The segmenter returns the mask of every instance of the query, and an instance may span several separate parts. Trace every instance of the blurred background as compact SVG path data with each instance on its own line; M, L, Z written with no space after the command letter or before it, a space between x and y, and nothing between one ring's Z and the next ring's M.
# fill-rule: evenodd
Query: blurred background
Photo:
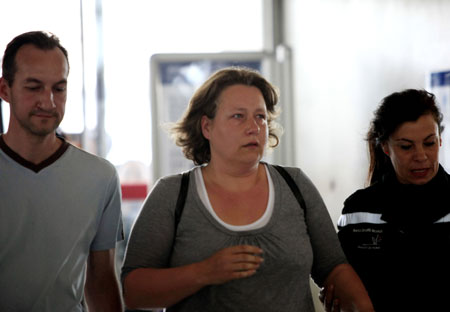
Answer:
M60 130L74 143L91 152L106 158L117 167L122 183L125 228L128 232L148 191L159 177L192 166L175 147L162 127L165 123L178 119L195 89L214 70L227 65L243 65L257 68L280 89L281 122L285 130L280 146L266 157L268 161L302 168L317 186L325 201L335 225L346 197L365 184L368 162L366 145L364 139L373 111L384 96L406 88L419 88L435 92L448 122L450 72L450 1L438 0L191 0L106 1L97 0L1 0L0 48L2 53L8 42L18 34L32 30L47 30L57 35L68 50L70 63L69 91L65 117ZM9 112L7 103L1 103L0 110L3 130L7 129ZM444 131L442 159L445 166L449 165L447 148L450 144ZM119 264L123 253L124 241L118 252Z

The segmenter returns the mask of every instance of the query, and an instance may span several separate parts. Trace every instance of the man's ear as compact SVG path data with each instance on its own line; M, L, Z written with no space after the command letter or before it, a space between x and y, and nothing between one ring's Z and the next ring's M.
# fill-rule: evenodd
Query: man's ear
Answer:
M8 82L5 78L1 77L0 80L0 98L1 98L6 102L10 103L10 91L9 93L10 88Z
M205 115L203 115L201 121L201 125L202 133L205 138L209 140L210 138L210 134L211 120Z

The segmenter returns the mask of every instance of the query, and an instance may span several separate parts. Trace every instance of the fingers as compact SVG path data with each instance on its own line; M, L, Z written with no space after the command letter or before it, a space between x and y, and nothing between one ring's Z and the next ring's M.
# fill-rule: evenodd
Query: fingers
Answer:
M332 311L334 298L334 285L329 285L325 290L325 299L324 297L325 310L328 312Z
M228 250L233 253L236 254L246 254L261 255L263 252L264 251L260 248L256 246L248 245L238 245L230 247L224 249L224 250Z
M245 277L249 274L253 274L256 272L251 272L257 270L263 261L262 255L263 250L255 246L245 245L232 246L234 247L225 248L223 251L226 256L227 261L229 261L230 267L236 274L233 275L240 277L242 276Z
M247 245L239 245L228 248L233 253L232 262L232 271L233 269L232 278L233 279L245 278L255 274L263 261L261 254L263 253L263 250L255 246Z
M340 310L340 304L339 299L334 299L333 302L332 308L332 312L339 312Z
M231 277L230 280L240 279L242 278L246 278L251 276L257 273L257 269L248 269L250 270L245 270L237 271L233 272Z
M255 274L263 261L261 254L263 253L262 249L255 246L245 245L239 245L230 247L220 250L204 261L206 269L205 275L206 274L211 284L220 284L234 279L245 278Z
M235 246L228 248L232 255L232 261L238 264L242 264L241 270L251 269L253 267L248 264L260 264L263 260L262 256L263 250L255 246L243 245Z
M232 269L233 271L239 273L237 272L256 271L260 266L260 264L263 260L261 258L257 258L253 256L252 257L252 258L256 258L246 261L237 261L232 264Z
M335 298L334 290L334 285L328 285L328 286L321 289L319 294L319 298L322 303L324 304L324 308L326 312L336 312L340 311L340 304L339 299Z

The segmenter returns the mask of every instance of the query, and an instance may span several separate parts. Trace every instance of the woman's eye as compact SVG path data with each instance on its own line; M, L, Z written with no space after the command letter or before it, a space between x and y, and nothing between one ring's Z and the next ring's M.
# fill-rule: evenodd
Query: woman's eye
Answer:
M425 142L424 145L428 147L435 145L436 142L434 141L430 141L432 142Z
M241 114L235 114L231 117L238 119L242 118L244 116Z
M412 145L400 145L400 148L404 150L408 150L411 149Z
M266 116L264 114L260 114L256 116L259 117L257 118L264 120L266 119Z

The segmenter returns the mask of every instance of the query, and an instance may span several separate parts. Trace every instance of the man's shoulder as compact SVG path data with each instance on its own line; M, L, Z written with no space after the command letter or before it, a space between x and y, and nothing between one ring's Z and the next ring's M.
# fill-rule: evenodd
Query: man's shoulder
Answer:
M97 174L102 173L106 175L116 175L117 173L115 166L111 162L106 159L89 152L73 145L69 144L69 147L67 151L67 160L73 168L77 168L77 170L85 170L92 173L92 174L96 173Z
M68 150L71 154L72 157L73 155L73 160L78 160L88 162L101 166L110 167L114 168L114 166L111 162L104 158L94 154L76 146L69 144L69 146Z

